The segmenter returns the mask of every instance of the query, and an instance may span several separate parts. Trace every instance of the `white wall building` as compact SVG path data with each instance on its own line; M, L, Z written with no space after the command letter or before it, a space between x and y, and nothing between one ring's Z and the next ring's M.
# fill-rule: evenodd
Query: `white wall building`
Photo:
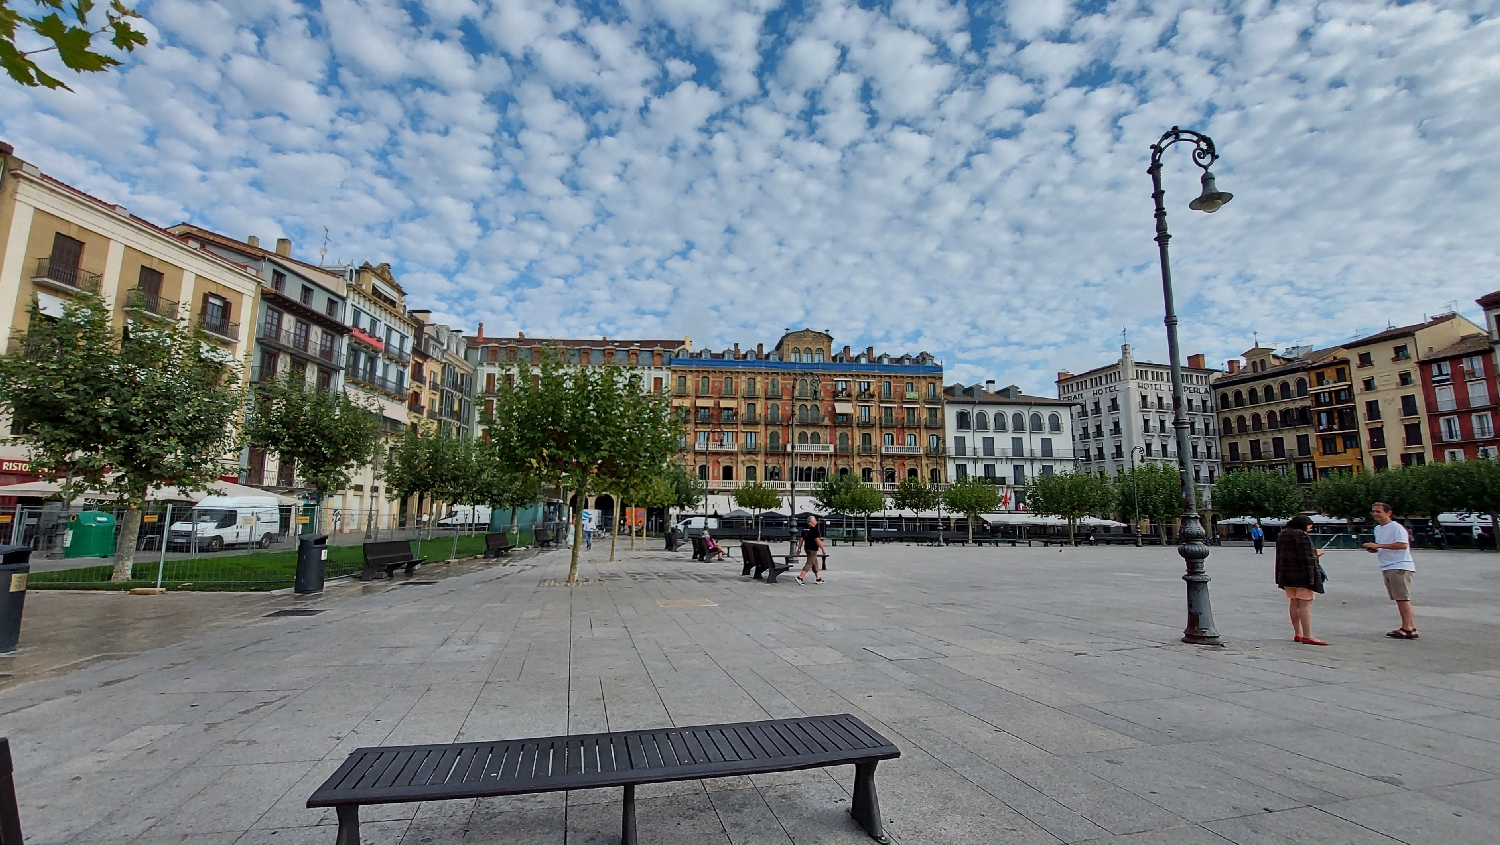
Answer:
M992 380L981 386L951 385L944 389L947 446L947 478L950 482L973 476L991 479L1000 488L1003 511L1024 510L1024 485L1031 479L1074 469L1073 407L1071 401L1024 395L1014 384L996 391Z
M1077 406L1074 441L1080 469L1112 478L1133 464L1178 461L1172 422L1172 389L1169 365L1135 361L1129 344L1124 344L1119 361L1078 375L1060 371L1057 380L1058 397ZM1190 355L1183 373L1186 403L1185 416L1189 424L1190 458L1196 483L1207 488L1223 473L1218 448L1211 379L1218 371L1205 368L1203 355Z

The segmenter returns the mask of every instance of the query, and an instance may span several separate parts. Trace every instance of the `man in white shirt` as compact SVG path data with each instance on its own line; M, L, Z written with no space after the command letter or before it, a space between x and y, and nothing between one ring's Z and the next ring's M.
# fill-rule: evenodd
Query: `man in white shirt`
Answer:
M1389 598L1397 603L1402 627L1387 633L1389 637L1400 639L1417 639L1419 635L1415 623L1410 597L1410 589L1415 567L1410 550L1410 540L1406 529L1394 520L1391 507L1383 502L1376 502L1372 507L1372 516L1376 524L1374 531L1374 542L1364 544L1365 550L1376 554Z

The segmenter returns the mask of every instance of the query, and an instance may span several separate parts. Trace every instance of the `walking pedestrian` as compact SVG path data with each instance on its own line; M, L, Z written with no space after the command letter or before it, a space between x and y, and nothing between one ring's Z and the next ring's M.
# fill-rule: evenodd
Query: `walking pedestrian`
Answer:
M1253 542L1254 548L1256 554L1263 554L1264 532L1259 520L1256 520L1251 529L1250 536Z
M1376 554L1389 598L1396 603L1401 622L1401 627L1386 633L1390 638L1414 640L1419 637L1414 618L1410 593L1415 567L1410 548L1410 536L1404 526L1394 520L1391 507L1385 502L1375 502L1372 507L1372 516L1375 522L1374 541L1363 545L1365 550Z
M806 562L796 578L797 583L801 585L805 583L804 577L810 569L818 584L824 583L819 564L819 554L824 548L818 523L816 516L809 516L807 525L800 534L798 546L798 552L804 554Z
M1294 642L1323 647L1329 643L1312 636L1311 619L1312 604L1316 594L1324 592L1324 580L1318 560L1323 551L1316 548L1308 531L1312 525L1311 519L1303 514L1292 518L1280 531L1276 542L1274 567L1276 584L1283 589L1289 602L1289 613L1294 631Z
M594 527L593 523L589 521L585 521L583 528L583 534L585 543L585 547L588 551L592 549L592 543L594 536Z

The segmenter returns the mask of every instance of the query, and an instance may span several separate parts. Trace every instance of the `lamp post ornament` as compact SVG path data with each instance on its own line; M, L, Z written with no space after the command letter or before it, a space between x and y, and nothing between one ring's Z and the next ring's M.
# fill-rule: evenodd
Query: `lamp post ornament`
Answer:
M1161 157L1167 149L1180 142L1192 143L1192 160L1202 171L1200 196L1189 204L1190 209L1212 213L1232 199L1232 194L1219 191L1210 167L1218 158L1213 141L1207 135L1173 126L1152 146L1149 173L1152 179L1156 226L1155 240L1159 246L1168 346L1173 394L1173 416L1182 486L1182 511L1178 551L1186 564L1187 621L1182 642L1204 645L1223 645L1214 626L1205 562L1210 552L1196 506L1196 486L1191 467L1187 420L1184 415L1184 389L1168 248L1169 238L1161 177Z

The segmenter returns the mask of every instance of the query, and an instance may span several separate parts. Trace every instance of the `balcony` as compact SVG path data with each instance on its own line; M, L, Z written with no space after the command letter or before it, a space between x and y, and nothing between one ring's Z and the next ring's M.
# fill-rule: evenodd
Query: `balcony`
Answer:
M240 324L230 321L226 318L203 313L199 315L198 324L199 328L219 339L231 342L237 342L239 338Z
M140 288L134 288L126 291L125 310L170 321L177 318L179 303L175 301L167 300L156 294Z
M410 352L393 346L388 345L385 350L387 356L403 364L409 363L411 359Z
M836 447L836 452L839 454L850 454L852 447L847 444L841 444Z
M860 427L874 427L876 423L875 419L862 418L857 420L856 425Z
M99 292L101 281L100 274L89 272L77 267L54 262L51 258L43 258L38 261L37 269L31 280L34 284L69 294L80 292L95 294Z
M795 445L795 452L800 453L823 454L832 454L834 450L834 445L825 443L800 443Z
M712 443L704 441L696 441L694 444L694 451L701 452L731 453L737 451L737 446L733 443Z
M748 442L743 445L742 450L743 452L752 454L761 452L761 446L757 443L748 443Z
M928 446L925 453L931 456L943 456L947 454L946 448L942 446Z
M356 328L351 330L351 337L371 349L377 352L381 352L385 351L385 342L361 330Z
M408 402L407 407L409 412L417 416L423 416L426 411L426 406L419 402Z
M864 455L871 455L876 454L876 448L873 446L860 445L859 450L859 454Z
M748 413L742 418L741 422L746 425L759 425L761 421L758 415L753 413Z
M883 445L881 448L881 455L921 455L924 449L920 446L896 445Z
M367 371L357 370L349 370L348 378L358 384L393 394L401 395L405 399L405 387L394 380L383 378ZM430 418L438 419L437 408L429 407L426 412Z
M929 418L924 419L921 423L924 428L941 429L945 426L941 418Z

